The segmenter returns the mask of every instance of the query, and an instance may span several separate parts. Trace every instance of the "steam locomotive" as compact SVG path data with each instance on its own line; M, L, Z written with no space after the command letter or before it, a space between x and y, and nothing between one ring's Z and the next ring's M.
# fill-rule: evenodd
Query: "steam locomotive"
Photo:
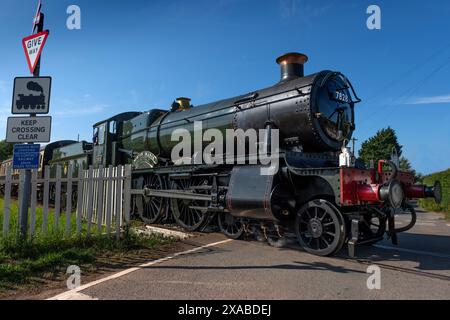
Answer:
M288 53L275 60L280 65L281 79L275 85L239 96L194 107L188 98L177 98L169 110L154 109L146 112L125 112L94 124L93 145L63 146L54 150L51 164L75 164L94 167L132 163L133 211L144 221L150 224L172 220L187 230L202 230L215 221L224 234L233 239L253 235L274 244L283 243L288 235L295 234L301 246L308 252L318 255L332 255L338 252L344 244L348 244L349 254L354 256L356 244L370 244L382 240L385 233L396 243L396 233L413 227L416 213L407 200L415 198L433 197L440 202L440 186L438 182L432 187L415 184L412 173L399 171L396 161L381 160L375 168L367 168L357 161L346 146L355 129L354 107L360 100L348 78L340 72L327 70L304 76L304 65L309 58L304 54ZM257 146L266 150L273 144L268 133L278 132L278 148L276 153L268 155L277 159L277 169L271 174L260 174L267 164L251 161L256 154L246 151L243 161L232 154L211 151L221 160L213 164L196 161L196 154L182 155L182 160L173 158L172 152L179 141L172 140L175 129L181 129L195 137L196 123L202 121L202 133L213 128L223 133L229 130L265 129L266 135L258 138ZM401 229L395 228L395 213L400 211L411 212L412 219L409 225ZM245 136L236 136L237 143L250 150L250 143Z
M16 102L17 108L19 110L23 109L28 110L28 109L33 110L34 108L37 109L45 109L46 107L45 100L45 96L41 94L42 95L36 96L32 95L26 96L22 94L18 94L19 98Z

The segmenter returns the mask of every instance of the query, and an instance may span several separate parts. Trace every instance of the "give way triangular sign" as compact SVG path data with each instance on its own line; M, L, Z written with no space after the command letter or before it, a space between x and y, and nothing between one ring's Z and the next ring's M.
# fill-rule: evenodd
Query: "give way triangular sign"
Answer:
M22 44L24 49L28 64L31 73L33 73L35 69L41 53L44 46L49 33L48 30L26 37L22 40Z

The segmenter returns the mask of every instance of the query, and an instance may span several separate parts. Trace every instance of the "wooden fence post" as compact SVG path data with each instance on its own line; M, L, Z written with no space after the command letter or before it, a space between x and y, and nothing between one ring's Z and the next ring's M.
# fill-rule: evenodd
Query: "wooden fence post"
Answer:
M59 217L61 209L61 169L62 169L60 165L56 165L56 181L55 185L56 185L55 192L55 196L54 217L54 230L58 232L59 226Z
M115 216L115 227L116 239L119 240L120 236L120 231L122 219L122 186L123 180L122 182L123 169L122 165L117 166L116 177L116 183L117 181L115 193L116 197Z
M3 224L2 228L3 232L3 236L5 237L7 236L9 231L10 209L11 187L12 174L12 170L11 166L7 166L6 170L5 183L5 187L4 192L5 190L4 199L4 203L3 220Z
M87 236L91 235L90 234L92 221L93 203L93 193L92 195L93 189L93 165L89 166L88 176L87 183L88 181L87 208Z
M80 235L82 230L82 226L81 222L82 218L83 195L83 185L84 181L83 179L84 175L84 171L82 167L80 165L78 169L77 190L77 205L76 216L77 234Z
M20 228L19 222L20 220L20 205L22 202L21 200L23 196L24 177L24 170L18 170L19 173L18 178L19 179L18 182L18 212L19 214L17 218L18 218L18 223L17 227Z
M106 233L109 235L111 231L111 220L112 200L113 196L112 193L113 179L112 181L113 173L113 168L111 164L108 168L106 181L107 185L106 207Z
M103 209L104 198L103 194L104 184L104 170L103 166L99 166L98 171L99 171L98 175L97 194L97 205L96 209L97 217L97 230L99 234L102 232Z
M128 225L130 221L130 213L131 193L130 195L131 189L131 166L132 165L129 164L125 165L125 175L123 196L124 198L124 210L123 208L124 216L124 220L126 225Z
M70 236L71 230L71 226L72 206L72 182L73 168L72 164L69 164L67 174L66 198L66 215L65 234L66 236Z
M35 231L36 221L36 216L37 196L37 169L33 169L32 171L31 190L31 196L30 217L30 230L29 234L31 239L33 236Z
M50 166L46 165L44 169L44 182L43 203L43 212L42 223L41 228L44 235L47 233L48 223L48 219L49 199L49 187L50 181L49 183L50 177Z

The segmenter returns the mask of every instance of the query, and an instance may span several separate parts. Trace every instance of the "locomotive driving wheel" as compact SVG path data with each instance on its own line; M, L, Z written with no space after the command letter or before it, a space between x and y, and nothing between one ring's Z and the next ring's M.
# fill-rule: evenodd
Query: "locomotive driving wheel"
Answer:
M165 198L150 196L152 197L142 196L140 200L142 200L142 208L139 212L141 217L144 222L148 224L152 224L156 223L164 216L167 206ZM163 180L160 175L156 174L152 174L144 178L144 187L151 189L161 190L164 189L164 184Z
M325 256L331 255L340 250L344 243L345 239L346 230L343 216L334 205L325 200L317 199L306 203L299 211L296 218L295 229L299 243L308 252L316 255Z
M218 224L221 231L224 234L228 237L232 239L238 239L242 236L244 229L241 219L235 217L229 213L223 212L225 213L220 213L218 216Z
M194 231L199 229L206 223L208 216L207 211L208 201L204 201L185 199L171 198L170 203L173 216L177 224L189 231ZM173 180L171 184L171 189L175 189L203 194L208 193L207 189L204 188L208 186L208 178L194 177L189 179L185 179Z

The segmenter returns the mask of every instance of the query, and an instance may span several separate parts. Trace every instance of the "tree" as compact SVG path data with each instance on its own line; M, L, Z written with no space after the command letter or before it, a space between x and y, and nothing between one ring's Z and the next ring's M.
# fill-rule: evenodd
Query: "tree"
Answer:
M416 182L422 180L422 175L414 170L410 162L406 157L402 156L402 145L400 145L394 129L387 127L388 128L379 130L374 136L363 142L360 150L359 151L359 159L369 166L370 160L374 160L375 167L379 159L390 159L393 148L395 148L399 157L399 169L402 171L408 171L414 174Z
M400 165L400 169L403 171L414 171L409 160L406 158L405 157L401 157L399 160Z
M399 157L401 156L402 152L402 145L400 145L394 129L387 127L387 128L379 130L374 136L363 142L359 151L359 159L369 166L370 160L374 160L375 166L378 160L385 159L390 159L394 147L395 148ZM402 158L406 160L410 168L409 161L402 157ZM403 161L405 166L406 163Z
M13 155L13 144L11 143L9 143L4 140L0 141L0 161L3 161L9 158Z
M415 175L415 182L420 181L421 177L421 174L416 172L416 170L414 170L410 162L407 158L403 157L402 156L399 160L400 164L400 170L410 172Z

